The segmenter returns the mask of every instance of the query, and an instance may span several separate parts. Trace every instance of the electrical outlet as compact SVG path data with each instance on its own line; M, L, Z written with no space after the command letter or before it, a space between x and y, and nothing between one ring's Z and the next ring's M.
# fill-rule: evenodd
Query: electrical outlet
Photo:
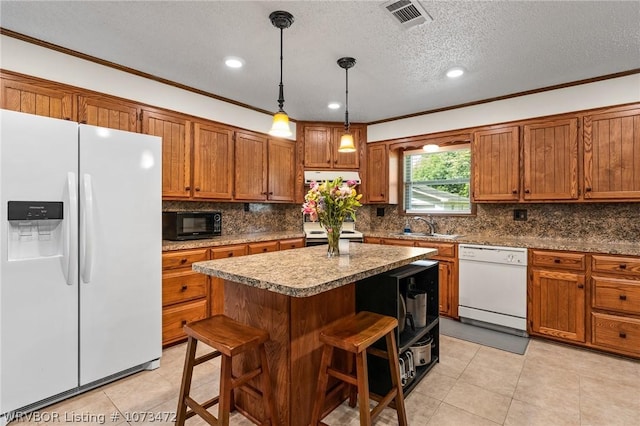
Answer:
M527 210L525 209L514 209L513 214L513 219L516 221L526 221L527 219Z
M250 210L250 204L248 203L244 203L244 212L249 212Z
M385 209L383 208L377 208L376 211L376 216L379 217L384 217L385 213Z

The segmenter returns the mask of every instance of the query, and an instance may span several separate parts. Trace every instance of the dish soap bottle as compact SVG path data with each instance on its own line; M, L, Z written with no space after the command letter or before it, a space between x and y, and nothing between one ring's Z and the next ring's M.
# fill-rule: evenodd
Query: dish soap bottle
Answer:
M408 218L406 218L403 232L406 233L412 233Z

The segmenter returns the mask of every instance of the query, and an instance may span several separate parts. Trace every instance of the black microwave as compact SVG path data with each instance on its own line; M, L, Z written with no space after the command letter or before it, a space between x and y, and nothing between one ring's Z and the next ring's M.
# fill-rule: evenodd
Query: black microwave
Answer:
M222 221L220 212L163 212L162 217L163 239L170 240L181 240L204 239L222 235L221 232Z

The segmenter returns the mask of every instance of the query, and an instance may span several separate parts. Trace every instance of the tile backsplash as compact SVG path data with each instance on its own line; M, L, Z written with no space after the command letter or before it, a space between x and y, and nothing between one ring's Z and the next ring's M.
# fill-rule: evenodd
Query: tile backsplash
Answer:
M548 203L546 204L477 204L476 216L434 216L437 232L467 235L504 236L523 236L557 238L572 238L584 240L615 242L638 242L640 238L640 203L584 203L578 204ZM246 233L302 230L301 204L223 203L163 201L163 210L190 211L220 211L223 215L223 235ZM400 215L400 208L395 205L366 205L358 209L356 227L360 231L403 231L406 216ZM526 209L528 220L516 222L513 217L513 209ZM411 228L415 231L426 231L426 224L410 219ZM384 209L384 218L376 215L378 207ZM247 204L249 211L244 211Z

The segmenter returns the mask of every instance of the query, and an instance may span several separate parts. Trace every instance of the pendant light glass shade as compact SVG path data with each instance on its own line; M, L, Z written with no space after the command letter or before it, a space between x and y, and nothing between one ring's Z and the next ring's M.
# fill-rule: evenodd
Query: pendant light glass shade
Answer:
M356 148L354 142L353 135L349 132L350 133L345 133L341 136L340 145L338 151L341 152L347 153L356 151Z
M278 103L279 107L278 112L274 113L272 126L268 133L272 136L279 137L288 137L292 135L289 123L289 118L283 108L284 103L283 84L282 80L283 70L283 29L290 27L294 20L293 16L289 13L285 11L274 11L269 16L272 25L279 29L280 29L280 78Z
M345 69L346 80L345 89L345 96L346 100L345 105L345 131L341 138L340 145L337 152L344 153L350 153L356 151L353 135L350 131L350 127L348 111L348 69L354 66L356 61L354 58L348 57L345 57L338 59L337 63L341 68Z
M292 135L292 132L290 128L288 115L284 111L280 111L273 115L273 121L272 126L268 133L272 136L279 137L288 137Z

